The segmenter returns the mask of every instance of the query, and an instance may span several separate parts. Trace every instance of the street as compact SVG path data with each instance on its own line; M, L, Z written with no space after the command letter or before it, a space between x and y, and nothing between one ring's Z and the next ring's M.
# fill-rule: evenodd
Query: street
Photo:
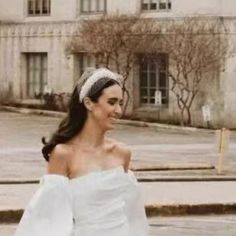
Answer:
M157 217L149 219L151 233L150 236L236 236L236 215L224 215L222 216L197 216L175 217Z

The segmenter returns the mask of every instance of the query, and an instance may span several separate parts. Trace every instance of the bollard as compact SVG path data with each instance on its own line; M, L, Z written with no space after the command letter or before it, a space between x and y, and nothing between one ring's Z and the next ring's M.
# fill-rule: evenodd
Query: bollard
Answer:
M217 142L218 158L218 163L217 174L221 175L223 173L223 169L224 163L225 154L228 148L229 138L229 131L224 128L223 128L220 130L216 131Z

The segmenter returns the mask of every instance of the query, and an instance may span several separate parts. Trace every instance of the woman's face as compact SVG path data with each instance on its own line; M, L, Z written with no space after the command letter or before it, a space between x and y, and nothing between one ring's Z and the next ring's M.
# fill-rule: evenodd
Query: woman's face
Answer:
M114 128L114 124L118 121L116 120L121 117L122 111L123 100L122 91L121 87L116 84L111 86L104 89L102 94L99 98L97 103L93 103L91 114L92 118L97 122L104 131L109 130Z

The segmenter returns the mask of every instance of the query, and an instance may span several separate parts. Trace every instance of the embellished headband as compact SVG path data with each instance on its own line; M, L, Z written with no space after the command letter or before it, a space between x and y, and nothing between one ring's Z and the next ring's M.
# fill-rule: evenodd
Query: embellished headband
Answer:
M79 98L80 102L82 102L84 98L85 98L92 87L96 82L103 78L108 78L114 80L120 84L121 85L123 78L122 76L118 74L113 72L106 68L98 68L100 69L95 69L91 76L88 78L82 86L79 94Z

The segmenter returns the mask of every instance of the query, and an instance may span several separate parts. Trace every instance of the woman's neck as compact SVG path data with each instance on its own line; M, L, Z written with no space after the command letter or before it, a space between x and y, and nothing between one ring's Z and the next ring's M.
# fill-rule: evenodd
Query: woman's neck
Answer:
M104 143L105 136L105 132L96 124L98 123L92 122L92 121L88 119L85 123L84 127L83 128L79 134L74 138L74 142L78 142L81 144L79 145L84 145L93 148L102 147Z

